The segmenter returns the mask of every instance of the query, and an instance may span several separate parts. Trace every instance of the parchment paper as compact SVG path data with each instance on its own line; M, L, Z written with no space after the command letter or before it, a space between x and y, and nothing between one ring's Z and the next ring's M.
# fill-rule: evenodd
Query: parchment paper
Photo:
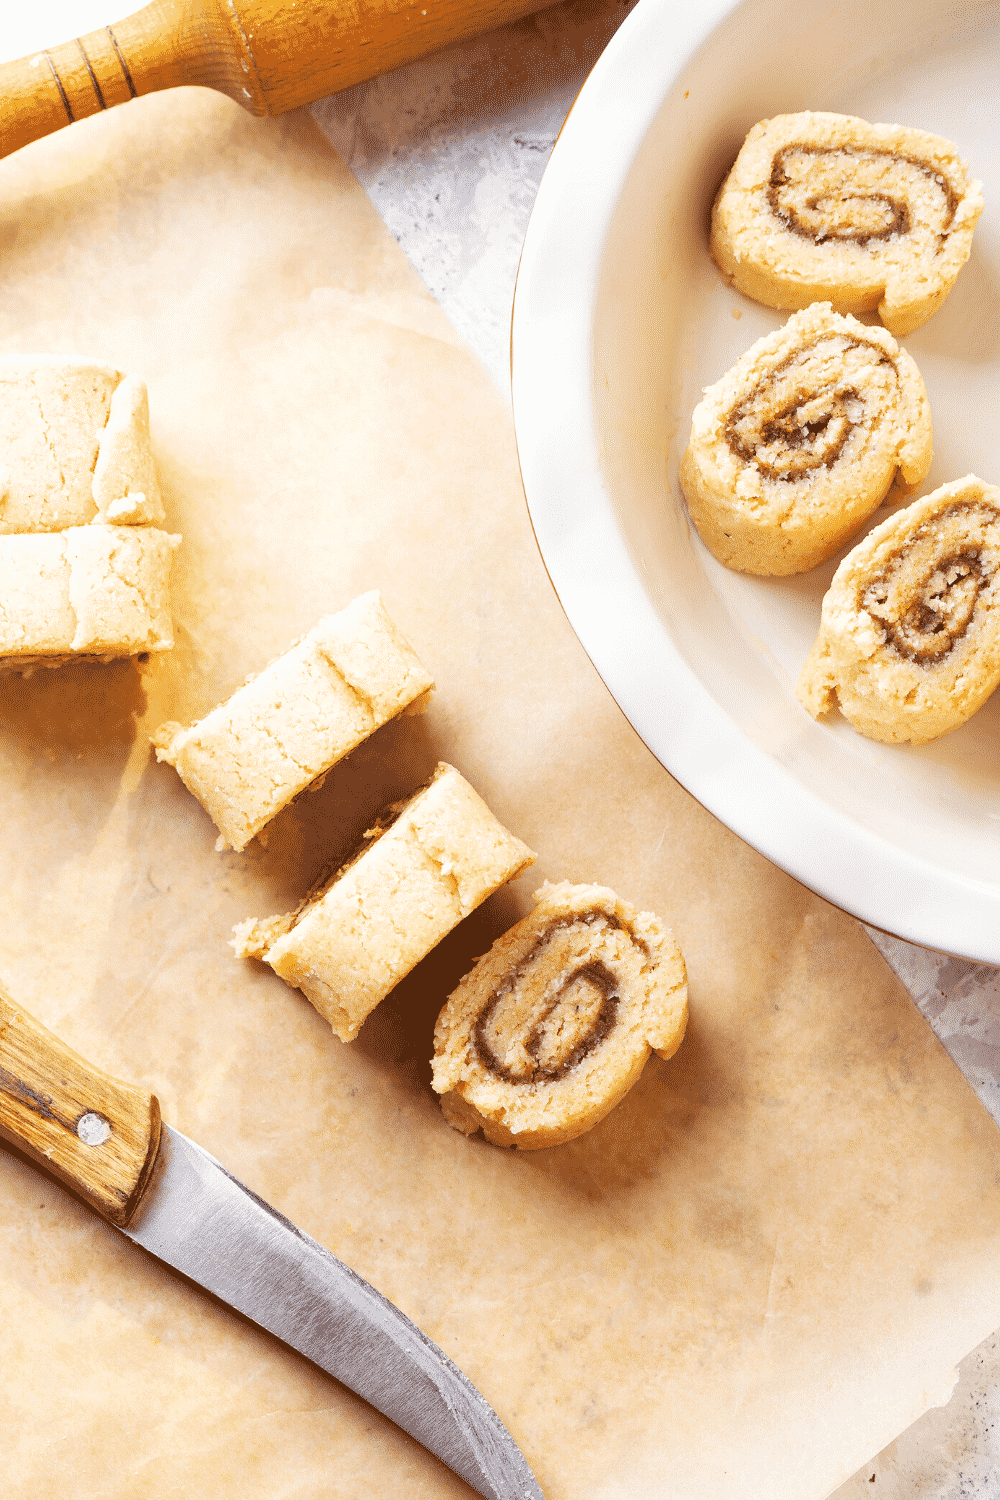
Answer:
M998 1133L862 931L745 848L669 778L626 725L566 624L532 543L507 412L355 185L305 117L256 123L224 99L194 90L143 99L39 143L0 166L2 348L90 354L145 376L169 528L185 536L175 561L176 651L147 664L78 665L3 682L0 722L3 888L0 983L98 1066L156 1091L165 1116L397 1302L466 1369L521 1443L549 1500L820 1498L951 1388L954 1362L1000 1323ZM35 1498L460 1497L471 1492L424 1451L337 1384L155 1264L27 1164L0 1150L0 1445L6 1489ZM568 1146L519 1156L450 1131L429 1088L432 1023L447 991L496 934L523 913L542 877L601 881L671 921L690 967L692 1021L676 1059L651 1061L635 1091L601 1126ZM354 1045L343 1046L300 995L226 947L234 921L285 910L386 801L415 787L440 757L457 765L510 827L540 852L538 867L475 914L373 1014ZM329 611L374 586L440 685L429 715L393 724L275 822L267 846L218 856L214 828L169 767L152 763L146 733L162 720L197 717Z

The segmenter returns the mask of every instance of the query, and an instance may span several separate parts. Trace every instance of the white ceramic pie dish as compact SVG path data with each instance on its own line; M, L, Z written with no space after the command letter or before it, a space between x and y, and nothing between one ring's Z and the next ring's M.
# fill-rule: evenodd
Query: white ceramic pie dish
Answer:
M718 378L757 337L782 325L786 315L755 305L725 285L707 253L708 215L716 187L755 120L810 108L917 126L952 138L984 184L987 203L971 256L945 306L905 342L926 379L935 427L935 464L920 494L970 472L1000 484L1000 274L1000 12L991 0L845 0L834 8L781 0L705 0L697 8L672 0L641 0L602 56L566 122L541 185L524 246L513 312L512 367L515 424L528 506L543 558L571 623L622 710L662 764L723 822L806 885L876 927L923 945L1000 964L1000 692L963 728L925 747L887 747L860 738L837 712L816 724L796 702L793 688L818 627L820 603L840 556L799 579L760 580L729 573L708 554L688 521L676 472L701 388Z

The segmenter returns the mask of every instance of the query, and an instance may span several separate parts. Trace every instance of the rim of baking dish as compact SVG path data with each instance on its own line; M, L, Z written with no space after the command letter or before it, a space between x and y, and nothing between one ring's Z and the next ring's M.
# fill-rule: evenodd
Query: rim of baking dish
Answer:
M710 812L753 847L820 896L874 927L921 945L982 962L1000 963L1000 888L914 856L821 800L751 740L727 714L688 665L639 582L602 479L592 388L594 320L606 242L629 172L670 88L711 34L745 0L708 0L690 9L670 0L641 0L603 52L564 124L541 182L525 238L515 291L511 338L512 389L517 446L528 510L543 562L572 628L626 718L661 764Z

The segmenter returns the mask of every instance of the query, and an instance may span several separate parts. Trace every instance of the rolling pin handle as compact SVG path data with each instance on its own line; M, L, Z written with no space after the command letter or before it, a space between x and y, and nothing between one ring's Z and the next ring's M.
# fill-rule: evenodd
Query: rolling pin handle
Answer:
M554 0L436 0L434 5L411 0L261 0L154 0L137 13L67 44L0 67L0 157L71 122L141 95L182 85L205 85L224 93L257 116L283 114L546 7Z
M0 157L62 127L147 93L184 85L203 85L221 90L258 116L267 112L249 48L235 10L210 0L155 0L133 15L67 43L0 66Z

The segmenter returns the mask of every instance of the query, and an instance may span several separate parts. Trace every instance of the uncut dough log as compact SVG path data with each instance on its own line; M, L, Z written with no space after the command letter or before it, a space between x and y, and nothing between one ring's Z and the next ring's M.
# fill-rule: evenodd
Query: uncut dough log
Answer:
M0 536L0 671L26 671L38 666L56 666L80 657L112 658L171 649L173 641L169 602L170 555L182 539L151 527L131 528L93 524L57 532L27 533Z
M842 562L824 599L820 632L800 676L796 695L817 719L836 705L859 733L878 741L925 743L965 723L1000 683L1000 489L971 476L945 485L875 528Z
M681 463L680 480L693 522L710 551L729 568L756 575L789 575L812 569L846 542L886 498L904 495L926 478L933 456L931 416L925 386L914 361L883 328L870 328L820 302L792 316L783 328L757 341L723 378L708 388L693 415L690 441Z
M871 124L855 117L809 111L762 121L751 130L716 199L712 214L711 253L729 282L753 300L779 309L800 309L815 301L828 301L841 313L877 310L885 326L898 337L923 324L943 302L970 253L973 231L984 206L981 183L974 181L952 142L926 132L893 124Z
M344 1043L353 1040L367 1015L453 927L500 887L534 862L536 855L501 824L457 769L440 762L429 785L388 810L351 859L304 901L298 912L261 921L251 919L235 927L233 945L238 955L263 959L289 984L300 988Z
M536 910L500 938L451 994L436 1023L432 1081L449 1124L468 1135L481 1128L491 1143L531 1150L566 1142L590 1129L611 1111L638 1079L652 1050L665 1059L673 1055L683 1039L688 1013L685 965L673 937L651 913L637 911L605 886L546 883L535 895Z
M434 682L385 610L378 591L370 591L336 614L326 616L303 638L199 722L186 729L173 722L163 723L152 736L158 760L171 763L221 831L216 848L242 850L287 804L388 721L405 710L420 711Z
M61 356L7 355L0 357L0 533L61 530L99 520L119 524L159 524L165 518L150 447L147 393L143 381L94 360Z

